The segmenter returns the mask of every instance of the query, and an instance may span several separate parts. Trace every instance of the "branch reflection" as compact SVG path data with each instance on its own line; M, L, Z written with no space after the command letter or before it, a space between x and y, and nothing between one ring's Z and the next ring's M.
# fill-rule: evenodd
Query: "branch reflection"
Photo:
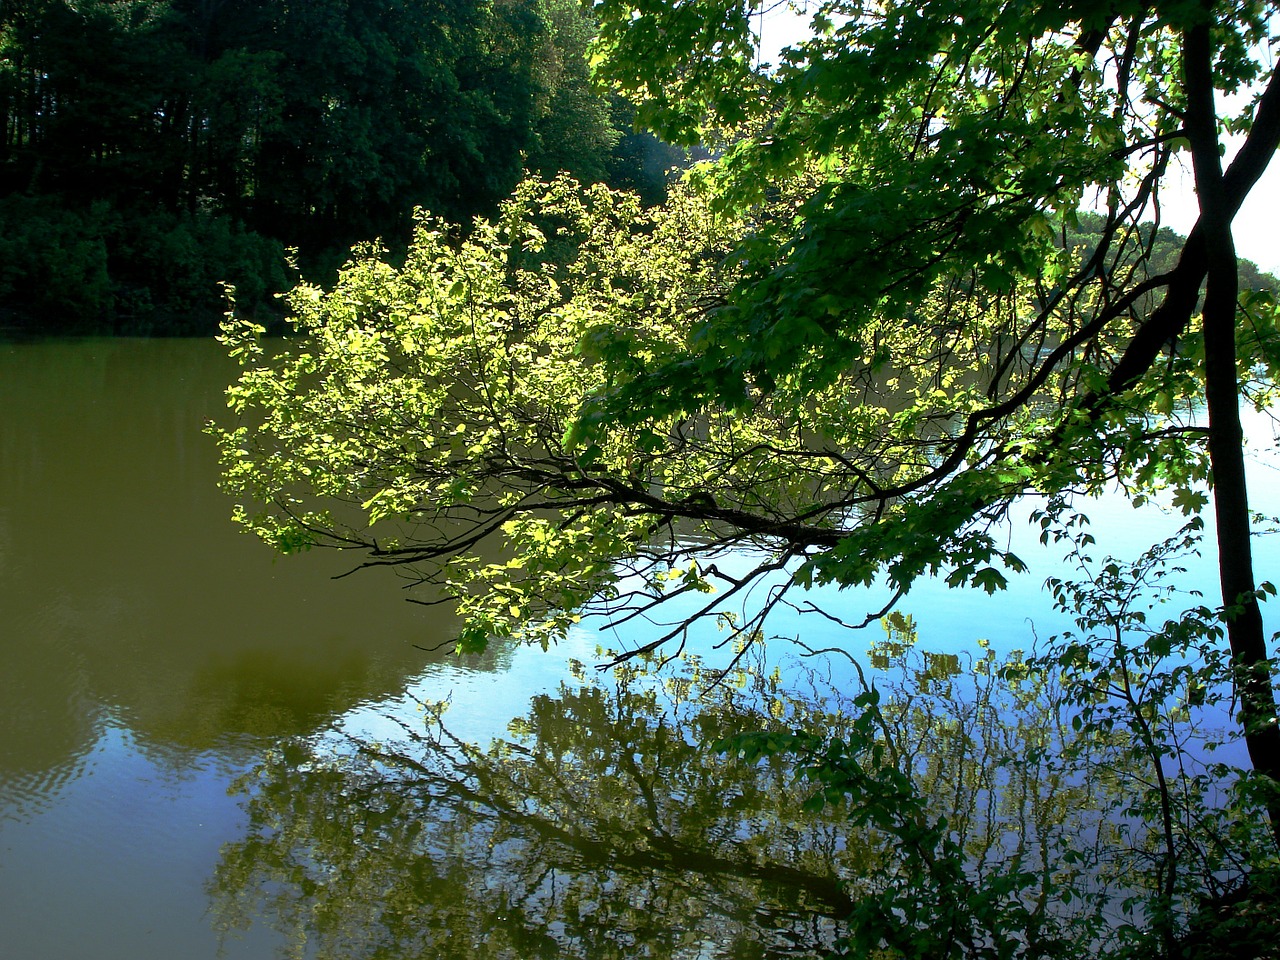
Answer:
M609 688L584 680L534 700L527 715L510 723L510 737L482 749L451 735L441 704L422 704L428 718L397 718L404 735L394 743L332 737L300 740L274 753L239 786L247 793L247 837L226 847L210 887L214 919L225 932L266 921L286 933L297 957L764 958L823 952L833 945L838 919L850 913L849 879L874 875L887 852L874 841L850 842L847 817L836 810L802 811L792 768L779 760L748 764L698 746L804 709L806 724L839 725L840 712L790 698L773 678L746 670L705 692L708 677L695 659L686 673L658 681L639 668L622 668Z

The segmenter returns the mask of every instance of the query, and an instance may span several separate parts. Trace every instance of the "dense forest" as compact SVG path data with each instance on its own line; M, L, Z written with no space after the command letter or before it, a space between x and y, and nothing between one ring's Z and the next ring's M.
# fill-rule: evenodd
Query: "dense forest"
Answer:
M276 311L275 296L302 276L325 283L357 243L379 240L394 254L406 244L414 208L422 207L456 224L493 211L527 171L546 176L565 170L581 180L636 190L648 204L662 199L667 171L687 154L634 127L635 107L591 86L586 51L596 29L589 6L577 0L316 0L6 0L0 9L0 325L47 332L212 333L226 306L222 283L234 285L240 309L265 317ZM1162 245L1177 250L1171 233Z
M394 251L406 241L413 210L420 205L457 223L493 210L527 169L633 188L652 201L661 197L664 171L683 154L631 129L632 106L592 91L584 52L595 28L579 0L203 0L6 0L0 7L0 299L1 323L52 331L211 333L225 306L220 282L234 283L241 308L268 313L275 293L293 283L287 249L303 275L322 279L343 262L352 244L379 239Z

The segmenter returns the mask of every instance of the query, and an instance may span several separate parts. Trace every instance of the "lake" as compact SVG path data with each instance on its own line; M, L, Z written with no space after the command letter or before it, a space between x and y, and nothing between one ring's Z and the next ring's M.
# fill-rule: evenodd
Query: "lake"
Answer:
M644 636L582 631L551 652L496 648L481 659L459 661L440 652L455 628L445 609L406 603L398 579L375 570L340 579L354 559L322 551L282 560L230 524L230 501L217 490L216 452L201 426L224 411L222 391L236 370L213 341L91 340L0 344L0 957L14 960L407 956L777 957L820 946L844 904L837 880L874 854L852 852L825 820L782 829L778 784L754 783L737 809L723 804L713 778L728 775L720 760L689 750L650 687L616 690L608 680L560 687L583 662L590 677L598 644L636 645ZM958 648L981 636L1008 650L1061 627L1039 588L1056 561L1026 546L1034 570L998 598L926 585L908 599L927 646ZM1091 510L1106 545L1117 551L1139 549L1177 521L1110 501ZM777 633L863 650L869 639L807 617L773 624ZM1252 465L1256 509L1280 513L1273 461ZM1213 598L1213 567L1201 561L1187 575ZM410 768L395 762L401 736L421 739ZM1276 581L1274 545L1264 542L1258 576ZM870 609L875 597L829 595L830 601ZM549 756L574 758L572 767L543 768ZM489 748L498 735L517 741L515 747ZM1015 542L1035 539L1015 523Z

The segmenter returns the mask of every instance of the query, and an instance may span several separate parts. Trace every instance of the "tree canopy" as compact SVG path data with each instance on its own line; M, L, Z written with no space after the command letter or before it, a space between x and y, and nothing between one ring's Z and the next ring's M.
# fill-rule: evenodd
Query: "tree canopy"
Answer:
M445 223L424 219L403 269L359 251L331 294L303 286L290 295L302 338L284 351L264 349L250 323L229 326L227 340L246 368L230 399L241 421L221 433L229 478L246 524L283 550L336 545L440 587L463 613L462 651L508 635L551 642L591 610L623 623L669 609L674 624L641 650L680 640L694 618L719 615L736 637L755 638L767 614L809 584L859 585L883 575L898 596L923 574L994 592L1025 565L991 531L1017 497L1043 495L1052 515L1068 497L1119 483L1140 501L1167 489L1184 512L1199 512L1213 492L1225 624L1251 757L1258 772L1280 783L1280 732L1251 556L1238 404L1271 404L1278 359L1273 295L1241 289L1230 224L1280 142L1280 83L1269 60L1275 4L979 3L866 4L837 0L816 5L813 34L768 71L756 63L747 4L722 0L667 4L602 0L595 75L636 100L639 119L673 142L717 142L721 152L661 208L645 213L634 199L561 181L524 183L498 216L455 243ZM1171 163L1194 167L1201 218L1174 256L1154 261L1161 195ZM885 611L826 611L828 617L865 624ZM1070 242L1089 204L1090 244ZM1242 144L1224 169L1221 158L1227 132Z
M0 305L38 315L46 327L98 324L131 332L213 330L223 307L219 280L236 284L244 308L271 306L271 294L287 287L284 247L294 248L307 276L322 277L341 263L352 243L382 239L393 251L404 247L417 204L460 222L495 208L529 168L551 176L565 169L587 182L633 175L614 149L622 134L615 100L590 86L586 54L595 21L578 0L478 0L408 3L397 0L318 0L304 4L231 0L17 0L0 6L0 231L9 239L0 271Z

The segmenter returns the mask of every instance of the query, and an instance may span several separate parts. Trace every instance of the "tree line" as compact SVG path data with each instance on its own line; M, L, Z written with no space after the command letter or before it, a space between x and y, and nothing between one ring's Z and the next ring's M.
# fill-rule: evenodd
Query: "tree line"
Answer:
M319 0L302 4L268 0L8 0L0 8L0 307L45 329L89 329L134 332L208 332L223 308L220 281L235 284L242 307L261 312L292 281L283 251L292 247L304 275L323 275L340 265L353 244L380 238L393 249L406 243L414 206L423 206L458 223L494 209L527 169L638 188L653 200L661 195L663 170L680 155L649 137L630 133L632 107L590 89L585 52L595 29L588 10L575 0Z

